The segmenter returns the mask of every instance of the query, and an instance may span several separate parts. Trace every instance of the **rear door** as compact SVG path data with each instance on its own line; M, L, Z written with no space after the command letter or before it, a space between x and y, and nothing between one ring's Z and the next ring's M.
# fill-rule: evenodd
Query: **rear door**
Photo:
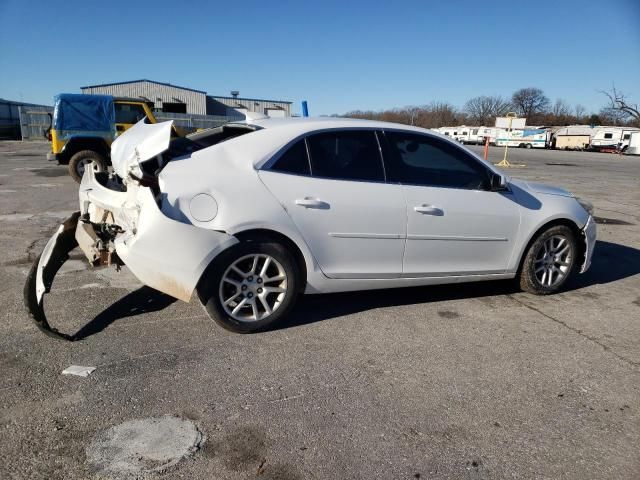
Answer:
M311 135L296 142L273 161L268 169L260 171L260 177L288 212L304 238L325 275L332 278L383 278L400 277L402 270L402 260L406 229L406 208L401 186L385 184L385 174L376 133L371 130L335 130Z

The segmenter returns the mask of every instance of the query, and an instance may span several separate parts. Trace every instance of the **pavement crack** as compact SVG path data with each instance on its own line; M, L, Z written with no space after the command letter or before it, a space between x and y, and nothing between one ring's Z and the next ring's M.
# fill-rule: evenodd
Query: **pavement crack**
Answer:
M613 350L607 345L603 343L597 338L587 334L580 330L553 316L546 313L541 310L522 301L510 294L506 296L519 304L570 330L584 338L596 344L602 348L607 352L610 353L625 363L633 367L639 367L640 363L632 360L624 356L619 354Z

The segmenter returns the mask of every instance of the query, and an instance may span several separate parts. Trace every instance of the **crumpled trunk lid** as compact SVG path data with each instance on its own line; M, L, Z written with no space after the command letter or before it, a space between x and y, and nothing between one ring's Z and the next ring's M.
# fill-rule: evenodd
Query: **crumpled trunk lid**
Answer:
M172 126L173 122L171 121L154 124L145 123L145 118L130 128L116 139L111 146L111 161L115 172L120 178L124 179L128 178L130 172L137 176L140 176L140 165L145 162L153 159L168 149L171 138Z

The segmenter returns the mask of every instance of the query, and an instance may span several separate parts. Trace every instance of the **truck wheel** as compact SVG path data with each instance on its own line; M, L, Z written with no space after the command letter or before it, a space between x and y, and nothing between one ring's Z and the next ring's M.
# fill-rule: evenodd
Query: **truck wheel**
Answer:
M80 183L86 169L90 167L96 172L101 172L106 171L106 162L104 157L100 154L92 150L85 150L76 153L71 158L68 165L69 174L76 182Z
M526 149L530 149L532 148L532 144L529 143L528 142L525 146Z

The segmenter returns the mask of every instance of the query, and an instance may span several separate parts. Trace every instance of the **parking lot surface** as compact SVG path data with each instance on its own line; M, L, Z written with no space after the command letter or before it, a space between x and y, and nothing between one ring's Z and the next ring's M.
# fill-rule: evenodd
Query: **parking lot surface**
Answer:
M87 450L97 436L120 424L169 415L192 421L203 437L197 450L152 478L281 479L341 478L386 479L498 479L503 478L640 479L640 158L581 152L511 150L511 161L527 165L507 171L514 176L564 187L594 204L599 224L599 238L591 271L576 278L566 292L544 298L519 292L510 281L302 297L290 320L278 330L254 335L233 335L214 325L197 302L183 303L140 285L126 270L89 269L77 254L62 269L45 304L49 319L59 330L76 335L77 342L62 342L43 335L29 320L22 303L22 290L29 267L61 220L77 208L77 187L63 167L45 162L45 143L0 142L0 424L0 478L87 479L107 475L88 460ZM97 367L87 378L60 374L71 365ZM503 149L491 148L491 160L500 161Z

